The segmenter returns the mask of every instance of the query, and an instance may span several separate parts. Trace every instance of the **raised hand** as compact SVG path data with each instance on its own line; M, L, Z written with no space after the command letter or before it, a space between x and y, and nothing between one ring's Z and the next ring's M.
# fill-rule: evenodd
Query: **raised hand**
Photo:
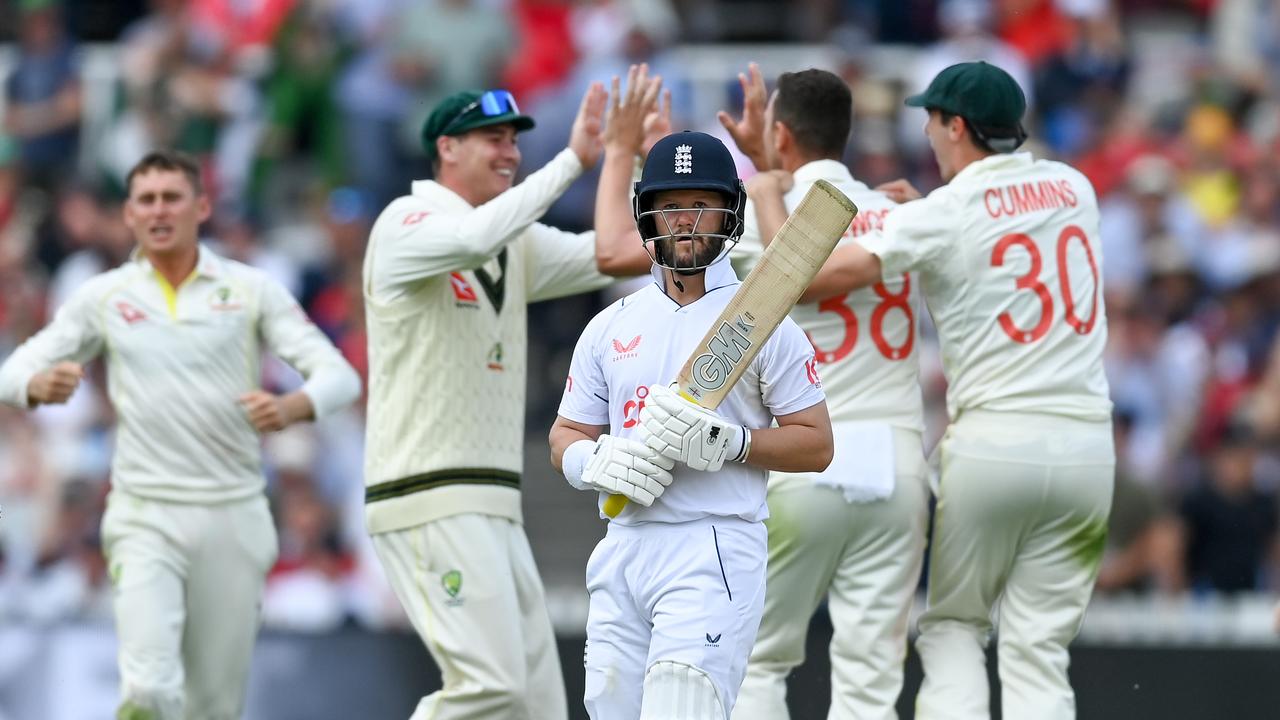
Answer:
M725 111L718 112L717 117L742 153L751 159L756 168L761 171L769 169L764 137L765 124L764 116L768 98L764 80L756 63L749 63L747 74L739 73L738 77L743 93L742 118L736 121Z
M643 150L650 124L649 116L658 112L657 102L661 88L661 76L648 77L647 64L631 65L628 71L626 91L621 90L619 77L613 78L603 134L604 144L609 151L637 155Z
M585 169L593 168L603 151L602 137L603 118L608 96L601 83L595 82L590 85L585 93L571 131L568 146L577 156Z
M658 106L645 117L645 135L642 146L642 152L645 157L657 142L672 132L671 115L671 102L672 94L670 89L665 89L662 94L661 100Z
M28 383L27 390L28 402L31 407L41 404L61 404L66 402L76 390L84 375L82 366L76 362L63 361L49 369L34 375Z
M785 195L794 185L794 175L784 170L777 169L765 171L758 173L746 182L745 187L749 197L755 197L759 195Z

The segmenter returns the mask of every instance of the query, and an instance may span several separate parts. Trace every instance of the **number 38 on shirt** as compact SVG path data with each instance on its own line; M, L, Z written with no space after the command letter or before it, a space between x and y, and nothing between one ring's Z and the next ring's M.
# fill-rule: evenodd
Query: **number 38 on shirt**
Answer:
M884 358L895 361L903 360L910 356L914 346L915 320L910 298L911 290L911 276L904 273L902 287L897 293L891 292L882 281L869 288L880 298L870 315L870 336L875 347ZM849 294L826 299L817 304L818 313L833 313L843 321L844 331L840 342L833 347L820 347L809 334L809 338L814 347L817 360L824 364L837 362L849 356L855 349L858 338L859 318L848 302ZM907 331L903 340L895 345L885 335L885 320L894 309L904 313Z
M1099 273L1089 238L1079 226L1068 225L1058 232L1055 249L1058 291L1063 305L1065 322L1079 335L1091 333L1097 318L1097 300ZM1031 263L1027 272L1015 279L1015 290L1030 290L1039 301L1039 317L1031 327L1019 327L1007 310L996 318L1002 330L1017 343L1028 344L1041 340L1049 331L1054 315L1054 300L1050 287L1043 283L1040 278L1044 263L1039 246L1029 235L1022 233L1011 233L1000 238L993 248L990 259L991 267L1000 267L1013 260L1012 252L1024 252ZM1071 267L1068 261L1069 251L1073 242L1078 242L1083 249L1092 281L1092 287L1088 318L1079 316L1071 285Z

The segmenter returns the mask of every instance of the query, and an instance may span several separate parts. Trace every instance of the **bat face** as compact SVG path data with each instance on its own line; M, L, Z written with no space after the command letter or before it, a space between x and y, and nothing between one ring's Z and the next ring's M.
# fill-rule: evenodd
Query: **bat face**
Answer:
M706 351L694 357L692 361L691 385L683 388L693 399L701 401L707 392L719 390L725 386L731 377L741 375L740 366L745 370L745 365L757 352L751 335L757 324L756 319L749 311L743 311L730 320L724 320L705 343Z
M817 181L768 246L756 266L743 282L725 309L684 366L676 380L682 392L700 405L713 410L727 396L738 379L808 286L856 215L858 209L838 189L824 181Z

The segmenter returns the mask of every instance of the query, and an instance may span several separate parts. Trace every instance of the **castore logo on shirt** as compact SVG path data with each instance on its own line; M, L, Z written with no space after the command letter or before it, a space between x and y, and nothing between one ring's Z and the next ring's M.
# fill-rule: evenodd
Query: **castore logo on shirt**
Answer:
M637 335L628 343L624 345L619 339L613 339L612 344L615 354L613 361L638 357L638 352L636 352L642 336Z

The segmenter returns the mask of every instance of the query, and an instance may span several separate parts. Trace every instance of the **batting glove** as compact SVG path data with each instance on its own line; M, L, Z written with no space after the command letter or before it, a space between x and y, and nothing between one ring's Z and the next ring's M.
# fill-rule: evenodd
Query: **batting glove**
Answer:
M574 443L565 451L562 464L566 478L575 488L586 490L598 490L625 496L631 501L649 508L673 480L670 470L675 466L673 461L660 455L649 447L637 441L604 434L595 441L581 440Z
M711 472L721 469L726 457L737 462L744 462L750 449L750 431L744 426L738 425L684 398L666 386L656 385L650 387L650 393L639 416L641 432L645 444L664 457L682 462L692 469Z

